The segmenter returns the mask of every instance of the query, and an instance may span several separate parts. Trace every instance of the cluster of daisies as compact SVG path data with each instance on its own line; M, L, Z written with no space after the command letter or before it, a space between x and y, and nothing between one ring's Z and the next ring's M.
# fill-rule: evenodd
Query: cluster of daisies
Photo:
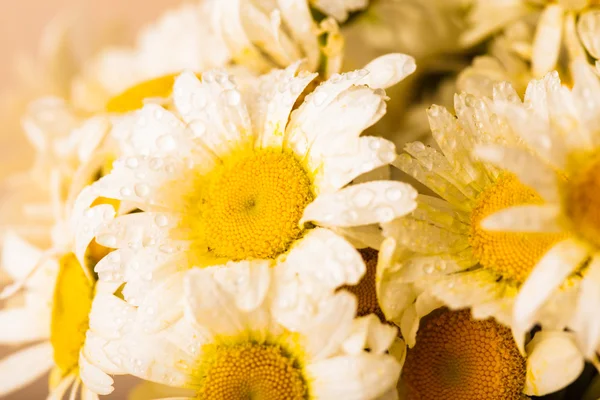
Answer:
M10 95L19 130L5 121L1 141L8 149L23 132L36 152L32 167L4 178L1 189L0 345L17 347L0 360L0 397L23 398L24 388L49 372L48 400L113 398L132 399L281 400L522 400L531 398L599 400L600 394L600 122L600 20L600 0L194 0L164 14L141 31L134 45L105 47L88 59L75 61L71 26L59 19L50 27L38 58L30 61L28 90ZM7 157L3 170L23 154L15 149Z

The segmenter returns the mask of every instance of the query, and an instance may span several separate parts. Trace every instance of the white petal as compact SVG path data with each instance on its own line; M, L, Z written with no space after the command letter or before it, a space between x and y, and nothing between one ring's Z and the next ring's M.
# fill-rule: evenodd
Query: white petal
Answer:
M597 348L600 343L600 318L598 318L598 310L600 307L600 255L595 255L589 264L582 281L578 299L576 312L574 318L574 324L573 328L577 333L577 337L581 344L582 351L586 357L593 358Z
M309 171L316 172L327 159L327 156L337 154L340 149L353 144L363 131L376 122L384 115L386 106L383 95L365 86L353 86L341 93L325 108L317 114L304 116L308 119L303 119L294 125L294 117L302 112L302 106L293 116L288 127L293 134L297 133L308 139L308 152L296 147L294 151L302 157L307 153L306 161ZM311 95L307 96L304 104L318 102L320 95L324 95L327 82L317 88ZM287 137L292 140L292 136Z
M87 210L78 218L74 218L75 225L74 230L75 243L74 244L74 253L82 266L86 265L85 253L94 238L97 231L103 225L114 218L115 214L115 209L110 205L104 204L93 207ZM87 272L87 268L83 270Z
M396 153L394 144L388 140L377 137L368 136L358 138L356 141L350 142L345 146L338 148L344 152L327 155L324 159L322 170L317 176L314 184L319 189L319 194L324 193L332 192L341 188L346 185L357 177L374 169L381 167L390 163L396 158Z
M377 268L376 281L377 298L380 306L385 315L387 320L396 322L405 310L415 300L416 294L412 289L412 285L407 284L397 277L402 269L402 265L396 262L398 252L404 249L398 250L394 238L386 238L379 251Z
M254 262L245 262L238 265L233 261L222 267L210 267L202 269L193 269L186 274L184 285L186 312L202 327L214 335L231 335L249 329L261 330L268 321L268 313L261 301L268 283L269 268L265 269L264 261L258 261L257 268L261 268L258 273L249 275L248 270ZM231 281L231 272L225 281L222 277L217 278L215 272L220 268L240 269L244 282L241 282L239 290ZM247 304L242 309L238 306L243 298L254 298L254 309L249 309Z
M265 72L273 67L250 41L246 33L242 23L241 8L241 0L223 0L225 1L211 2L211 11L213 26L217 33L217 37L222 37L226 44L231 54L233 61L240 65L244 65L254 71Z
M284 70L274 70L259 79L257 98L252 99L255 104L252 110L253 125L258 134L257 139L257 147L265 148L272 147L282 147L284 134L291 110L298 97L306 87L318 74L302 73L296 77L296 72L300 66L300 62L296 62Z
M139 110L130 115L113 120L114 124L111 136L117 139L121 147L122 155L133 156L149 156L165 158L170 157L180 158L191 157L196 149L193 143L193 136L186 126L175 114L156 104L149 103ZM206 156L203 152L199 157Z
M76 376L75 374L71 374L61 379L57 386L51 390L46 400L63 400L64 396L75 380Z
M421 319L436 309L444 306L444 303L439 300L426 291L417 296L415 303L411 307L407 309L402 317L401 324L402 337L403 337L409 347L413 347L416 342L416 338Z
M95 393L102 395L107 395L113 392L113 379L108 375L102 371L87 359L81 351L79 358L79 376L87 388Z
M3 329L0 329L0 343L5 344L16 344L48 338L50 333L50 314L41 312L42 310L31 308L7 308L0 311L0 325Z
M559 205L549 204L551 205L526 205L507 208L490 215L481 221L481 227L486 230L508 232L551 232L555 233L562 232L563 228L560 225L561 210Z
M357 318L353 321L352 332L343 344L344 351L349 354L358 355L366 349L375 354L384 354L390 347L396 338L398 331L396 327L381 323L378 317L372 314L363 317Z
M533 339L527 346L527 376L525 384L524 393L528 395L542 396L559 390L569 385L580 375L584 367L584 361L582 356L569 333L565 332L549 332L541 331L536 333Z
M535 77L539 77L552 70L555 66L559 55L563 26L563 19L564 9L558 4L554 5L548 5L541 13L533 43L532 56L532 70Z
M312 5L324 13L325 15L332 16L339 22L344 22L348 17L350 12L358 11L366 8L368 4L368 0L314 0L311 1Z
M535 324L535 315L554 290L558 288L572 272L578 268L588 255L588 250L574 239L567 239L557 244L551 248L533 269L521 287L516 299L513 313L514 321L512 328L518 345L522 348L522 334Z
M29 243L14 232L10 230L4 233L3 238L1 260L2 269L7 272L14 281L22 279L26 277L36 265L42 255L42 251L36 247Z
M44 374L54 365L52 345L48 342L44 342L29 347L0 360L0 375L2 378L0 381L0 395L3 396L13 392L31 383Z
M547 201L554 202L559 200L558 185L556 173L539 159L526 150L517 148L505 148L492 145L486 146L476 146L474 153L477 157L493 163L498 166L509 170L517 175L522 183L533 188Z
M577 32L581 40L587 51L591 54L594 59L600 59L600 11L592 9L588 11L580 14L577 23Z
M388 355L364 354L360 356L341 356L310 364L306 368L307 372L311 378L313 393L314 398L331 399L358 400L369 400L383 394L396 385L401 370L400 366L394 358Z
M87 388L84 383L82 386L81 396L81 400L99 400L99 396L88 388Z
M378 111L382 101L381 96L374 96L375 90L355 87L350 93L344 94L355 85L359 85L368 74L367 70L343 74L332 78L323 83L307 96L301 106L296 110L292 114L285 133L285 145L301 156L306 154L317 137L322 134L332 139L339 133L345 138L349 135L356 137L367 127L378 120L383 115L372 112ZM350 113L340 106L352 104L354 113ZM351 121L360 122L361 126L352 126ZM368 106L368 110L360 110L361 106ZM339 97L346 101L338 101Z
M116 374L123 373L123 371L109 359L104 350L104 348L109 341L94 332L95 331L88 330L82 351L85 358L103 371L110 374Z
M109 339L121 337L123 333L127 331L129 327L136 317L136 308L128 304L124 301L111 294L103 293L97 293L93 301L89 317L89 329L103 338Z
M317 36L315 34L317 28L310 11L309 3L292 0L277 0L277 6L281 14L283 20L291 35L301 47L307 58L307 69L314 72L318 67L320 52Z
M385 89L398 83L416 70L416 66L414 58L404 54L396 53L392 53L378 57L365 66L364 69L368 70L369 74L365 79L365 83L369 86L376 89L379 88Z
M335 193L324 194L318 197L306 207L301 222L312 221L324 226L335 226L346 227L376 223L389 222L396 218L407 214L415 209L417 192L410 185L401 182L387 181L376 181L349 186Z
M184 121L189 124L196 137L200 140L217 156L225 155L235 149L239 149L252 144L253 132L249 116L241 94L227 73L220 71L214 70L203 73L202 82L191 72L185 72L176 79L174 87L174 102Z
M312 318L308 319L306 324L300 327L295 328L284 323L283 324L286 328L297 331L306 337L305 350L310 360L316 361L325 359L339 352L342 348L344 342L352 332L353 322L356 311L357 301L354 295L344 291L341 291L322 300L318 305L318 309L312 312Z
M145 332L155 332L167 328L183 317L183 294L184 276L186 271L180 271L168 276L163 280L158 281L158 284L140 301L137 314L137 322Z

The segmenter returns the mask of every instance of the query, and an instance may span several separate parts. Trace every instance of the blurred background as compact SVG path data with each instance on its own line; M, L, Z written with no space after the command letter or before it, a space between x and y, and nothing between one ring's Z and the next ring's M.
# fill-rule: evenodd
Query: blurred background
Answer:
M132 42L134 33L143 23L154 19L166 9L180 3L180 0L105 0L101 1L89 0L21 0L15 1L1 0L0 5L0 14L2 18L0 25L0 123L0 177L4 178L7 174L29 166L32 159L32 151L18 127L18 116L13 114L20 106L24 78L22 74L25 60L35 61L41 56L40 50L44 28L56 18L71 18L78 42L74 43L78 56L83 57L91 54L103 42L121 43L126 44ZM45 399L47 395L47 376L37 383L9 396L6 400L30 400ZM121 386L110 399L126 399L127 388ZM9 354L9 349L0 346L0 359Z

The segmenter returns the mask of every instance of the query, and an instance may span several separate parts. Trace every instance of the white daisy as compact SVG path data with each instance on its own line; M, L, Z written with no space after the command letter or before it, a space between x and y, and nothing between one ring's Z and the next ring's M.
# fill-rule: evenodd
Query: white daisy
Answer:
M58 399L70 390L72 397L80 391L83 399L98 399L97 393L105 393L112 384L112 378L99 379L95 376L89 377L87 371L96 367L89 361L90 355L85 351L88 320L94 294L105 290L111 294L115 289L113 285L102 283L96 285L86 273L72 253L62 255L43 252L14 234L8 233L3 241L2 263L3 270L9 274L14 281L24 281L23 290L15 295L0 312L0 322L3 327L0 337L0 343L4 345L29 345L0 360L0 374L3 378L0 383L0 396L6 395L23 387L50 371L50 397ZM120 370L105 363L104 369L116 375ZM81 380L85 375L87 384L81 385Z
M384 224L386 239L384 258L380 253L379 289L382 308L387 317L402 327L403 336L409 345L414 344L414 333L421 317L442 303L453 309L471 308L475 319L491 317L512 328L519 347L523 352L525 333L538 321L548 329L561 330L569 324L580 287L586 276L585 253L569 250L573 239L568 232L522 233L533 220L522 213L519 222L513 219L514 227L504 226L503 232L488 232L480 223L492 214L516 206L522 211L546 202L547 190L540 185L549 181L541 169L528 169L532 176L515 175L513 167L474 160L470 154L476 146L501 143L510 146L517 146L521 143L505 118L497 110L500 103L515 104L520 102L516 93L508 84L496 85L495 100L464 94L455 97L456 118L441 107L434 106L428 111L432 132L441 152L417 142L406 145L406 154L400 155L394 164L440 196L419 195L417 209L409 216ZM543 98L537 83L527 92L527 104L537 104ZM572 269L554 272L562 258ZM541 132L529 129L530 136ZM543 146L531 143L532 148Z
M147 105L126 123L118 124L114 129L139 154L118 160L112 172L82 192L76 205L76 252L80 258L94 236L102 246L118 249L96 266L100 279L126 283L122 295L131 303L153 311L149 323L154 323L157 313L166 312L175 320L182 313L151 293L161 286L169 286L175 299L181 294L181 271L189 268L223 264L230 260L295 265L309 256L321 268L340 272L334 279L338 286L349 273L355 283L365 271L360 256L342 236L372 247L378 247L379 231L371 224L392 219L413 209L415 192L409 185L400 182L378 181L349 185L355 178L378 167L385 166L395 158L394 146L384 139L359 136L365 128L376 122L385 112L384 92L377 88L395 82L415 70L412 59L403 55L389 55L372 63L366 69L335 76L310 93L294 112L289 114L302 90L317 74L297 73L298 64L268 74L247 91L240 92L227 74L220 71L206 72L200 82L193 73L184 73L177 79L174 90L175 110L171 112L157 105ZM143 211L120 217L95 231L89 228L88 220L97 218L96 208L87 208L98 197L122 200Z
M283 319L277 311L281 302L302 302L303 292L289 292L274 269L266 261L261 264L242 262L225 268L211 267L186 272L183 287L186 316L170 329L149 335L137 318L139 310L119 298L106 294L95 301L90 320L90 333L108 339L103 351L112 362L122 366L129 373L150 381L192 389L203 399L237 399L255 396L267 399L395 399L395 387L402 365L387 352L396 335L396 329L380 322L373 316L355 319L356 300L350 293L341 292L322 298L316 308L297 314L286 314ZM403 345L397 349L402 355Z
M566 239L553 246L533 270L516 300L515 319L521 330L527 329L538 319L543 301L564 282L567 277L578 273L584 277L579 286L577 307L559 307L556 312L574 317L572 326L578 333L586 354L591 357L600 343L600 325L598 321L598 306L600 302L600 256L598 239L600 232L600 201L597 196L600 142L598 117L600 109L600 81L590 66L583 62L574 64L574 83L572 91L561 85L557 73L549 74L543 81L534 81L530 84L525 102L504 104L501 110L512 127L539 156L535 158L519 148L486 147L478 150L479 156L513 171L522 181L530 183L542 196L544 201L537 204L511 208L488 216L482 222L482 227L493 231L540 232L566 235Z
M416 345L407 351L400 384L400 399L420 399L455 398L467 400L522 400L534 395L539 396L558 391L576 379L583 370L584 362L571 333L555 331L551 332L539 331L527 345L525 356L520 354L509 329L492 319L476 320L471 317L469 310L451 311L444 309L436 309L424 317L418 330Z
M169 96L176 75L187 69L198 73L217 67L225 67L235 71L240 80L244 75L252 76L279 67L286 67L300 59L305 59L308 69L315 72L323 61L326 71L338 72L341 66L343 40L333 19L328 17L319 25L313 20L307 0L296 0L284 2L261 2L253 0L209 0L181 5L178 9L170 10L156 22L146 27L139 35L135 47L107 48L90 61L81 75L73 83L73 103L89 111L106 110L110 112L120 112L131 111L141 107L143 100L161 102ZM358 5L351 2L327 2L332 12L339 16L342 10L354 9ZM323 47L318 43L321 35L326 37Z
M532 25L535 31L531 41L518 43L512 50L531 62L531 73L534 78L540 78L549 71L567 66L568 62L562 57L561 53L567 54L570 59L583 54L585 49L593 55L599 54L594 35L596 31L596 20L600 17L597 0L518 0L498 1L476 0L469 13L470 29L460 38L464 45L469 46L477 43L494 33L509 27L516 22L525 22ZM564 47L568 50L568 54L563 52Z

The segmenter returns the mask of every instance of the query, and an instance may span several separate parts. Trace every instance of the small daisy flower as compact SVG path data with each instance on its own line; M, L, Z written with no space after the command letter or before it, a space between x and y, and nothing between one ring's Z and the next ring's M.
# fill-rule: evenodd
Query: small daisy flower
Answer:
M375 399L394 398L401 365L388 351L396 336L396 329L380 322L373 316L355 319L356 301L351 293L341 292L324 297L316 309L281 319L275 305L282 302L302 302L290 298L303 297L302 293L291 293L281 286L276 271L266 263L260 265L244 262L227 268L211 267L189 271L185 274L183 288L186 317L169 329L153 334L147 333L136 317L139 310L115 296L105 295L94 303L90 321L90 332L109 339L103 351L111 361L121 366L129 373L147 380L178 387L193 389L197 397L205 399L241 399L255 396L266 399ZM115 310L122 318L113 319Z
M349 184L356 178L379 167L385 166L396 157L394 146L384 139L360 135L364 129L377 121L385 111L385 96L380 87L399 80L414 70L413 59L403 55L388 55L362 70L335 76L318 87L290 114L303 89L317 75L304 72L297 74L298 64L272 72L242 93L225 72L213 71L203 74L201 82L193 73L184 73L177 79L174 89L174 108L172 112L156 105L147 105L130 119L114 128L138 155L126 157L115 162L112 172L81 192L75 208L76 251L80 258L94 236L99 244L117 250L95 267L101 279L126 283L122 293L128 302L150 309L153 324L162 311L166 320L179 317L172 306L151 293L160 286L169 286L174 300L181 294L181 272L191 268L245 261L293 266L311 256L324 276L332 275L333 282L322 282L324 286L344 284L349 273L356 283L364 271L364 265L358 253L345 238L377 248L380 234L374 223L391 220L412 210L416 193L409 185L391 180ZM92 202L99 197L118 199L142 211L120 217L96 230L89 229L88 219L97 218ZM294 267L287 269L293 276Z
M514 147L520 143L506 120L494 110L501 101L512 104L520 100L510 85L504 84L496 87L494 100L462 94L455 97L456 118L442 107L433 106L429 111L431 130L441 152L417 142L405 146L405 152L393 164L424 184L441 198L423 194L419 196L417 209L410 215L382 225L386 239L384 256L379 258L383 301L385 315L399 325L408 344L412 346L418 320L440 301L452 309L471 308L475 318L482 319L492 316L513 330L519 348L523 350L524 333L539 321L549 329L561 330L569 324L582 279L586 273L586 253L568 250L573 239L568 231L549 231L542 233L523 233L531 219L523 214L521 222L497 232L489 232L481 223L491 215L514 207L523 210L545 204L547 191L541 189L542 170L534 169L528 179L515 175L512 168L503 169L489 162L479 162L470 155L477 145L501 143ZM569 271L555 272L561 259L570 266ZM537 101L537 90L530 90L526 101ZM534 177L533 171L541 171Z
M111 294L115 287L104 283L94 285L94 279L87 274L72 253L54 254L45 253L11 232L4 237L2 267L15 282L24 281L20 291L0 310L0 321L3 327L0 337L0 343L4 345L29 345L0 360L0 374L3 378L0 384L0 395L6 395L29 384L50 371L50 396L61 399L69 391L73 397L80 391L82 398L97 399L97 393L106 393L108 386L112 391L112 379L107 376L99 379L98 375L90 376L89 370L98 369L89 360L90 356L86 350L88 319L94 295L105 290ZM104 363L103 368L113 374L120 373L116 366ZM85 376L87 384L80 384Z
M526 23L532 26L535 32L529 41L516 43L512 48L513 52L520 55L527 61L531 63L531 74L533 78L539 78L552 70L564 68L568 64L561 55L563 49L567 48L569 60L581 55L586 51L595 56L599 54L595 35L600 3L596 0L543 0L539 1L531 0L514 0L497 2L484 0L479 0L474 2L469 14L470 27L461 38L462 43L466 46L477 44L489 36L506 28L516 23Z
M88 111L128 112L140 108L146 102L164 103L170 97L175 77L185 69L199 73L207 70L221 67L233 70L240 81L244 76L249 78L276 68L284 68L301 59L305 59L307 68L316 72L322 61L327 72L339 72L344 43L334 18L327 18L318 26L313 19L307 0L298 0L277 4L259 4L251 0L210 0L185 4L164 14L158 21L147 26L138 36L135 46L106 48L87 64L82 74L75 79L73 85L73 103ZM341 2L326 2L337 16L341 17L343 11L360 6L354 3L345 5ZM326 38L322 48L318 40L321 34Z
M575 315L571 327L577 331L586 354L591 357L600 343L600 327L598 318L600 263L599 241L600 229L600 202L596 197L600 164L599 160L600 142L598 121L600 81L590 66L583 62L573 65L574 85L572 90L562 86L557 73L548 74L545 79L531 83L524 103L503 104L502 111L513 128L531 148L535 149L540 157L533 157L520 148L489 146L478 149L478 156L511 170L523 181L530 183L543 198L542 202L499 210L483 219L480 225L493 235L498 231L540 235L562 235L566 238L548 249L541 262L535 268L522 289L526 293L539 293L537 300L523 293L516 299L520 312L514 315L524 331L531 325L530 317L538 314L542 299L558 288L569 276L582 275L576 307L560 308L562 314Z
M477 320L472 318L469 310L452 311L442 308L433 311L423 318L419 327L415 346L408 349L399 386L401 400L452 398L468 400L522 400L558 391L576 379L583 370L584 362L571 333L538 331L526 347L526 355L522 356L513 340L510 330L493 319Z

